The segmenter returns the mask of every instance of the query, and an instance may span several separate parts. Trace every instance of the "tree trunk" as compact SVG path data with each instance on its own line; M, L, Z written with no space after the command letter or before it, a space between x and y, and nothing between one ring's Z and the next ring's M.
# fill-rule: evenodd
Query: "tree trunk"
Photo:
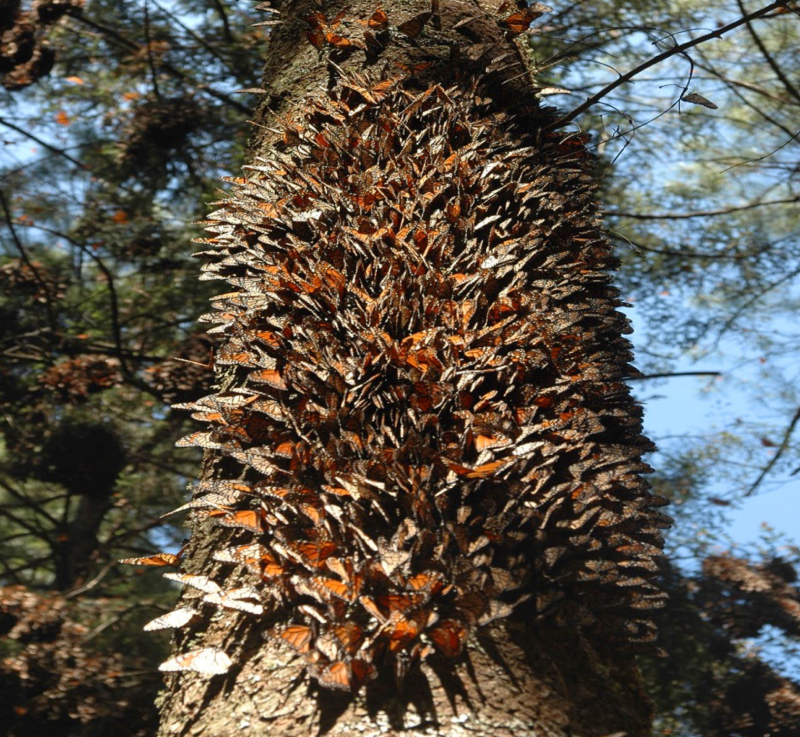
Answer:
M329 575L324 565L307 562L282 543L282 566L297 564L290 594L283 588L261 618L222 605L221 616L179 629L173 649L176 654L210 647L224 651L235 663L225 675L197 675L187 659L173 668L161 701L161 735L224 736L246 734L286 737L314 734L598 736L649 734L651 713L632 656L618 647L624 639L649 640L646 615L635 614L661 601L650 585L662 523L639 475L648 470L639 457L651 447L640 435L640 416L621 380L628 374L629 346L619 335L628 329L605 273L614 263L598 225L587 175L592 163L577 140L551 130L555 112L538 104L525 50L529 40L521 33L538 14L506 3L471 0L404 0L386 9L388 23L373 0L328 1L290 0L282 4L267 52L264 98L255 115L256 131L249 153L249 162L265 166L307 133L293 133L298 119L328 120L336 112L308 112L311 104L347 83L351 118L359 116L354 95L367 107L380 105L385 95L397 115L434 114L429 98L469 116L488 98L497 129L497 162L529 146L528 163L564 189L541 195L550 210L538 220L542 242L537 254L570 253L569 264L530 265L525 324L556 336L545 342L541 368L519 368L519 383L543 389L533 404L544 414L533 444L548 446L538 462L519 460L524 450L491 463L478 451L495 440L471 425L454 444L470 444L472 467L451 449L442 456L431 488L453 489L453 479L476 490L498 469L514 467L492 491L500 501L509 488L541 487L520 512L519 532L498 526L500 540L491 542L487 519L479 545L496 546L493 566L506 566L519 580L482 589L487 575L474 575L468 584L444 579L425 596L441 596L440 611L456 644L423 645L436 637L403 640L398 623L428 632L441 617L433 614L422 623L406 610L383 612L360 588L343 596L352 609L363 601L378 622L367 641L383 642L382 661L364 665L366 675L359 678L353 662L340 663L352 688L338 691L319 686L334 677L327 650L309 654L302 644L293 649L273 634L314 608L299 603L322 597L301 581L303 568ZM253 584L251 572L223 573L218 552L243 541L244 522L219 527L219 505L199 503L192 541L183 559L185 572L241 585ZM270 475L274 459L259 466L253 455L216 444L233 420L186 443L208 448L199 490L215 489L215 480L252 478L253 470ZM451 512L437 500L428 512L415 509L414 535L437 543L409 545L413 554L446 557L449 544L458 565L443 564L433 570L451 571L476 556L471 547L438 528ZM393 359L413 364L417 388L437 371L438 347ZM263 373L276 392L303 380L278 356ZM243 386L240 357L220 361L220 395ZM499 272L484 255L482 275L495 295L475 302L477 309L503 301ZM353 195L365 214L382 195L374 175ZM219 216L215 245L243 221L235 214ZM581 521L582 495L589 486L600 503L590 509L591 523ZM440 204L455 231L462 218L452 196ZM198 607L203 595L194 584L183 594L181 606ZM423 231L414 244L432 263L433 251ZM310 621L308 631L326 630L325 607ZM522 540L515 556L505 552L503 535ZM317 485L342 483L351 489L334 468ZM340 423L342 436L358 435L361 428ZM373 525L396 517L396 510L382 510ZM329 145L322 129L317 135L321 157ZM442 177L446 187L461 175L455 169ZM299 325L290 311L283 336ZM399 74L405 97L390 90ZM333 437L319 449L339 448L340 437ZM480 605L473 617L465 601L470 596ZM473 512L469 504L459 509L459 523ZM311 504L313 513L324 527L325 512ZM411 328L401 345L417 345ZM580 226L557 230L563 218ZM351 231L367 227L353 215ZM311 432L295 424L296 438ZM506 430L520 444L524 433ZM324 197L314 218L326 213ZM248 352L240 336L231 343ZM356 131L367 141L369 125ZM465 356L483 355L467 345ZM314 181L310 168L297 174ZM266 180L287 174L269 170ZM391 462L407 470L395 453ZM512 564L521 549L526 560ZM379 550L369 539L362 548ZM462 651L460 633L469 632ZM251 467L243 474L237 460ZM473 232L484 226L472 220ZM335 226L346 233L348 222ZM324 339L314 344L324 352ZM199 584L205 594L212 584Z

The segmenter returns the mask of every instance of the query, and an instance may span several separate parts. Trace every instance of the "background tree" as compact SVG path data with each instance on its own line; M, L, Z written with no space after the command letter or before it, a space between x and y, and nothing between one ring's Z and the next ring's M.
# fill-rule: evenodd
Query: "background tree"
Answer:
M2 313L3 470L0 514L3 584L67 591L67 619L96 617L85 647L149 657L154 669L158 639L138 631L175 596L159 579L115 566L113 561L173 544L179 549L184 531L157 516L180 503L185 480L196 473L193 452L171 449L187 421L164 402L187 401L207 393L211 340L192 327L214 290L196 279L197 264L187 259L187 236L216 194L218 174L238 171L251 104L233 90L258 86L258 62L268 30L250 27L266 17L239 3L90 3L83 6L52 3L2 5L2 73L11 74L0 124L4 127ZM689 595L707 579L685 556L706 557L722 526L699 540L687 520L721 517L766 474L752 494L783 480L798 464L794 420L799 403L790 366L797 332L780 317L795 309L797 146L792 125L796 117L797 15L789 4L637 74L635 84L619 85L576 122L595 135L606 206L623 259L622 290L638 304L639 362L647 375L669 373L680 354L738 348L758 368L749 377L773 411L770 421L749 418L685 447L660 441L658 491L677 502L676 562L666 580L688 617L667 616L661 626L664 649L680 654L688 643L699 643L691 658L656 659L648 668L664 728L686 733L723 734L738 684L765 684L761 713L778 720L758 653L750 651L754 670L730 660L714 665L720 645L704 644L701 608ZM572 90L572 96L554 98L565 111L615 79L615 69L624 74L672 45L724 26L768 4L594 2L564 5L540 20L531 46L546 86ZM12 734L45 734L56 702L74 732L102 733L101 721L66 678L55 690L12 667L8 677L26 685L4 727ZM97 457L75 458L73 438L97 439L123 456L96 469ZM779 541L766 541L748 564L756 568L778 558L793 566L797 553ZM141 662L128 664L126 678L104 682L117 693L135 693L151 670ZM766 660L785 678L775 653L790 655L794 634L762 626L774 635ZM753 631L732 627L720 616L713 631L739 653ZM1 647L13 659L27 647L13 628ZM717 110L677 100L693 90L718 105ZM39 61L43 47L52 49L55 65L48 75ZM690 700L701 683L713 684L714 698ZM738 379L734 372L718 385L724 390ZM4 630L21 619L6 612ZM677 679L674 664L688 664Z

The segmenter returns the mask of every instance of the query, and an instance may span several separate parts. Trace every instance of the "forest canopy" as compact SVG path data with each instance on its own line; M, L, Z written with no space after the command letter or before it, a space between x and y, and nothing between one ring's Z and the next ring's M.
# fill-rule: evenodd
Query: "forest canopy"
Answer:
M245 0L34 0L0 2L0 352L0 690L11 695L0 707L3 734L151 735L167 637L140 632L144 623L170 610L178 591L158 576L118 564L118 559L181 551L186 533L181 515L164 515L187 502L200 459L197 450L174 448L175 440L197 429L187 413L169 407L205 396L213 384L216 339L199 320L217 286L201 279L191 240L202 236L201 222L244 161L254 106L270 91L261 89L262 54L278 15ZM651 482L676 518L661 579L671 601L659 618L659 651L640 662L656 712L656 733L709 736L794 735L800 720L798 547L775 534L747 547L726 535L726 517L753 496L796 482L800 468L797 314L800 234L800 12L795 3L597 1L556 4L525 36L543 104L558 107L567 128L589 133L608 231L622 263L616 282L634 308L637 390L643 400L687 380L721 397L736 392L737 411L730 422L691 437L657 437Z

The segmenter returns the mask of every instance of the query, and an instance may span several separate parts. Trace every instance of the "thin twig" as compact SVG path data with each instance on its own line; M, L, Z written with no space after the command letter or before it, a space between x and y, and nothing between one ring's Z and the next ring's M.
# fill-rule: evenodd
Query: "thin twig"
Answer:
M783 454L788 449L791 436L800 419L800 408L798 408L793 417L788 427L784 433L782 441L774 455L760 473L756 480L744 495L744 497L751 496L757 489L767 475L772 469Z
M0 124L1 124L21 134L50 151L65 158L73 164L82 169L89 169L88 166L73 158L63 150L56 147L44 141L28 131L16 125L1 117L0 118Z
M670 48L622 75L616 80L606 86L568 113L547 126L548 129L559 128L570 122L601 100L612 91L626 83L645 70L687 50L712 39L717 39L740 26L769 13L777 8L786 6L790 0L778 0L761 9L740 18L723 27L699 37Z
M686 371L682 372L671 372L648 374L635 377L631 377L628 379L632 381L639 380L646 380L660 378L667 378L689 376L713 376L715 377L723 375L721 371Z
M748 32L764 58L770 67L792 97L798 102L800 102L800 92L786 75L771 55L750 22L746 24ZM737 4L741 12L746 12L741 0L737 0Z
M770 205L788 204L800 202L800 196L795 197L761 202L753 202L740 206L735 206L713 210L699 211L684 213L643 213L612 211L604 211L605 216L622 217L640 220L672 220L687 219L699 217L712 217L722 215L727 215L733 213Z

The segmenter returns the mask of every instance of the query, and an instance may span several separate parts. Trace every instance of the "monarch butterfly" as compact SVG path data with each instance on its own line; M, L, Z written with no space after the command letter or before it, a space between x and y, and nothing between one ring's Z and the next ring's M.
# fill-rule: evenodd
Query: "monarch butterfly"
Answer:
M476 434L473 440L476 450L480 452L486 449L501 447L510 443L510 440L506 437L500 434L492 435L486 435Z
M176 447L199 447L205 449L222 449L233 446L232 441L221 441L215 437L215 432L199 431L191 434L180 439L175 443Z
M370 29L377 30L383 30L388 24L388 17L385 11L379 6L378 6L372 16L368 19L367 24Z
M376 673L374 666L362 660L354 660L350 662L338 661L319 667L315 667L309 669L312 675L317 679L321 686L343 690L353 690L369 679L374 677Z
M422 605L426 601L427 597L421 594L386 594L374 597L375 603L391 617L393 615L403 615Z
M224 365L236 365L248 367L253 367L257 366L257 355L251 351L248 351L238 345L229 343L221 346L214 355L214 359L217 364Z
M198 575L174 573L167 573L163 575L164 578L185 584L197 589L205 593L220 593L222 590L219 584L211 580L206 576Z
M197 613L195 609L187 607L182 607L160 616L152 620L143 627L144 631L152 631L171 628L178 628L183 626L193 619Z
M325 41L325 35L321 31L317 30L310 30L306 32L306 36L311 44L318 49L322 49L324 45Z
M327 541L323 540L314 542L310 541L295 543L290 546L282 546L279 552L283 552L311 570L319 568L324 564L326 559L332 556L337 550L337 545L332 541Z
M230 513L218 519L219 526L245 529L254 532L259 533L263 532L263 516L260 510L240 510Z
M487 599L481 592L471 592L458 597L454 603L459 613L468 621L472 624L477 623L483 613L486 611L488 603Z
M430 595L439 591L443 586L443 575L434 571L427 571L415 575L408 579L406 584L416 592L421 592Z
M690 93L681 97L682 101L688 102L706 107L710 109L718 109L718 106L698 93Z
M203 597L203 601L209 603L218 605L222 607L247 612L256 615L263 614L264 608L261 604L256 604L243 600L244 596L240 598L236 593L236 590L220 592L219 594L214 593L208 594Z
M320 525L325 518L325 512L323 508L320 508L312 504L304 503L300 503L299 506L300 511L312 521L316 525Z
M497 619L509 616L514 610L513 606L504 602L497 600L490 600L487 609L480 617L478 621L479 625L483 626Z
M246 451L238 451L230 454L232 457L266 476L282 470L272 462L268 453L261 449L251 449Z
M394 550L387 549L379 545L380 560L380 564L383 571L387 576L391 576L397 569L403 566L409 561L411 554L409 551Z
M322 593L325 597L324 601L328 600L330 594L346 600L354 600L357 592L345 583L332 579L320 577L313 577L310 581L312 588Z
M272 369L266 369L264 370L251 372L248 377L252 381L256 383L265 383L280 390L284 390L288 389L288 386L282 377L279 371Z
M415 16L401 24L397 26L398 30L405 35L413 39L417 38L423 30L428 21L432 18L432 12L425 12Z
M302 654L308 653L314 640L314 630L311 626L294 624L285 627L276 634L272 634L273 638L284 641L291 646L298 652Z
M356 40L351 40L334 33L327 33L323 36L327 42L336 48L362 47L362 43Z
M119 560L120 563L135 565L160 566L168 566L177 567L180 562L180 556L175 554L167 553L157 553L151 556L128 558Z
M430 640L439 652L448 658L456 658L461 652L466 639L467 629L457 620L449 619L441 621L438 625L427 631L426 635Z
M349 622L344 624L332 627L332 634L338 641L345 652L351 657L357 653L365 639L362 628L356 623Z
M193 671L205 675L213 675L224 674L230 669L232 662L229 656L224 652L214 648L205 648L185 653L162 663L158 669L163 672Z

